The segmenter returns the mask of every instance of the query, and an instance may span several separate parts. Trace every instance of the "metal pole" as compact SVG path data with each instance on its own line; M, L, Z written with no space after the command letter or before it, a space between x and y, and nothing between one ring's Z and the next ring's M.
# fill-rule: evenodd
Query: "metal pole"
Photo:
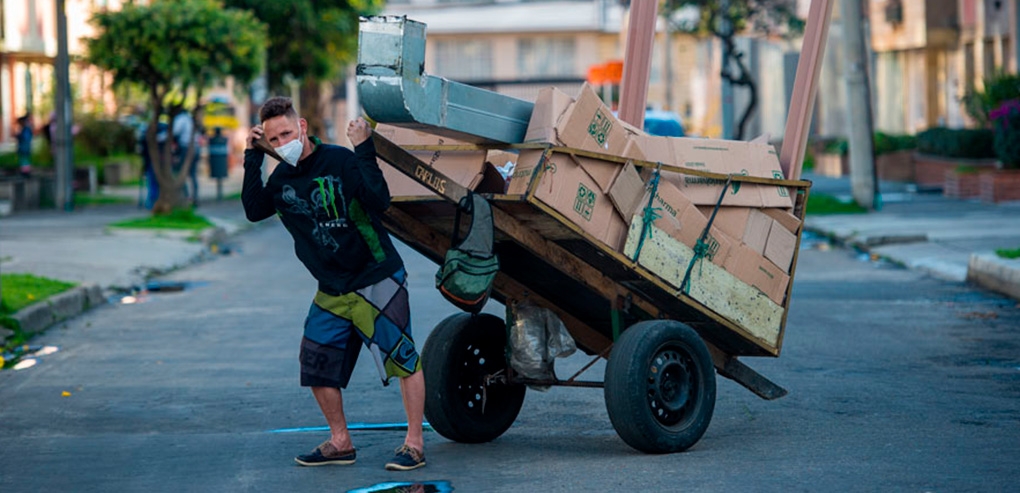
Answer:
M54 137L56 178L57 189L55 195L57 205L67 211L72 211L74 206L73 195L73 147L71 138L72 112L69 73L69 61L67 31L67 23L64 0L56 0L56 6L58 46L55 69L56 87L56 102L55 106L57 122L56 133Z
M877 204L876 197L878 193L873 144L873 130L869 81L867 68L866 43L863 26L861 0L841 0L842 17L846 39L845 66L846 71L845 80L847 95L849 127L848 136L852 195L859 205L869 210L874 210Z

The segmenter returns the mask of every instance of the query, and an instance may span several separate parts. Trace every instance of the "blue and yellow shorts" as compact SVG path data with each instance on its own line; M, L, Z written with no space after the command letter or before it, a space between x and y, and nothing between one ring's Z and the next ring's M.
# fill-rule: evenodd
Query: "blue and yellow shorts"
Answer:
M396 274L371 286L338 296L329 295L320 291L316 295L306 319L300 354L302 386L346 388L363 343L371 353L385 385L393 377L405 377L421 370L421 362L411 335L410 314L405 270L401 269Z

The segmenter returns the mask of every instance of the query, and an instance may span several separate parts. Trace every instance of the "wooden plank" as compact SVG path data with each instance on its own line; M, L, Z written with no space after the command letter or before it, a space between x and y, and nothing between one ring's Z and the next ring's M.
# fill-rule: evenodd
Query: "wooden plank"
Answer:
M787 395L788 391L749 367L735 357L724 353L710 346L709 351L719 375L735 381L765 400L774 400Z
M813 0L811 3L793 88L779 160L786 179L800 179L802 165L816 96L818 83L834 0Z
M647 93L651 70L651 59L656 28L658 1L638 0L630 3L628 28L624 58L619 107L619 119L639 129L643 127L647 98Z
M734 322L744 333L766 347L775 351L784 313L783 309L758 290L744 283L717 265L703 260L691 272L689 296L720 315ZM691 248L671 237L663 231L652 226L651 232L644 240L638 262L679 290L694 253ZM642 232L643 224L639 221L632 221L624 253L631 257L635 254Z
M411 178L415 180L441 197L456 204L469 193L468 189L422 161L399 146L377 133L373 132L373 138L377 156Z

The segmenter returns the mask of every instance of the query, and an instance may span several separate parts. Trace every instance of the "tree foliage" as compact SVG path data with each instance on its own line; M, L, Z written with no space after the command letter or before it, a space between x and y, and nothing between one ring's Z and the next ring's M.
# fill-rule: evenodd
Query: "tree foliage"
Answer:
M372 15L380 11L384 4L384 0L295 0L283 2L272 2L261 0L224 0L227 6L250 11L268 25L267 73L270 88L276 92L282 88L287 76L297 80L327 80L337 77L345 64L353 60L357 47L359 16Z
M232 77L241 82L251 81L261 70L264 58L266 28L249 12L226 8L217 0L153 0L147 6L130 2L117 11L110 10L97 12L90 20L97 30L96 37L85 40L88 62L112 73L116 85L137 84L146 90L151 110L149 130L146 137L161 192L155 208L157 212L165 212L179 205L181 199L179 191L189 171L195 146L191 146L180 170L173 170L170 146L165 146L162 153L157 152L156 130L158 122L165 117L170 122L180 111L189 111L196 121L200 122L202 91L216 82Z
M249 10L268 25L267 80L271 93L288 94L288 79L301 84L299 112L308 120L310 133L322 135L325 127L324 108L319 106L322 82L336 80L345 66L354 61L357 51L359 17L377 14L385 4L384 0L292 0L284 2L271 2L263 0L225 0L228 6Z
M745 128L757 105L757 85L753 75L743 60L743 53L736 49L735 40L736 35L756 33L767 36L793 37L802 34L805 22L796 15L796 0L665 0L662 9L663 16L679 31L702 35L711 35L719 38L723 45L723 55L721 77L733 85L746 87L749 92L750 100L740 120L734 139L742 141Z

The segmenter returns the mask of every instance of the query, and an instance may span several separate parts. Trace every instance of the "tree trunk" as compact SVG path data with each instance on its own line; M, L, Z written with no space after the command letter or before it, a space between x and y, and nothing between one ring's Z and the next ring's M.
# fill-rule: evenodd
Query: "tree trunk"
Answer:
M308 121L308 134L316 136L325 141L331 140L327 134L327 128L325 118L325 105L323 101L324 93L321 82L313 80L307 79L300 85L300 116Z

